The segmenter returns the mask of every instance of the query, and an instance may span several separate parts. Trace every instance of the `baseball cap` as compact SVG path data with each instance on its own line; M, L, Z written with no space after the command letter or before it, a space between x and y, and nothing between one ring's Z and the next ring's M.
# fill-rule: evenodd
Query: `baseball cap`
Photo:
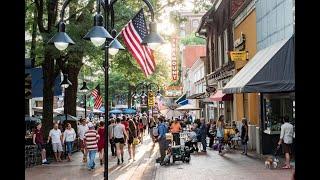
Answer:
M93 123L91 122L89 122L88 125L89 129L90 128L94 127Z

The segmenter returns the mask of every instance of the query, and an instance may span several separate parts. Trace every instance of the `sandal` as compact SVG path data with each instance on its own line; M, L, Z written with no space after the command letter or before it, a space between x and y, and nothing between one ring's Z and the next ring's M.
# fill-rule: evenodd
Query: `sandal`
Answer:
M288 166L286 165L281 168L283 169L291 169L291 166Z

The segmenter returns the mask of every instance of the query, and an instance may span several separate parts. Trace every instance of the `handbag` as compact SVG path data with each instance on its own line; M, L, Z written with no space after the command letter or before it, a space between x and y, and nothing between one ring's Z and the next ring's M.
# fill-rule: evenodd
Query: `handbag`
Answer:
M138 145L140 142L138 138L134 138L133 141L133 145Z

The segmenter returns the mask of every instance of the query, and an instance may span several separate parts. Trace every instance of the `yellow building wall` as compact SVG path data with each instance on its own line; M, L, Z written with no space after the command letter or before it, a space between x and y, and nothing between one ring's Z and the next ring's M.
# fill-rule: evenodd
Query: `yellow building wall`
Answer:
M239 39L241 35L241 31L245 36L246 40L245 45L245 50L248 51L249 55L249 61L256 53L256 13L254 9L234 30L234 40ZM244 112L245 112L244 108L248 108L248 117L246 117L250 122L250 124L258 125L259 123L259 98L257 93L249 93L248 96L248 107L244 107L243 94L235 94L236 106L234 109L236 112L236 120L241 120L244 116ZM241 68L248 62L244 61L237 61L235 62L236 70L237 72L241 70Z

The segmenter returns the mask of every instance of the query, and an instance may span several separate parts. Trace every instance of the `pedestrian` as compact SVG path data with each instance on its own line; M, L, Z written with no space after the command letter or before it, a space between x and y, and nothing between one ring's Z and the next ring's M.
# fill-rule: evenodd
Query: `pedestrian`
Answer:
M153 132L153 128L157 126L156 125L155 121L153 117L150 117L149 122L150 120L149 124L148 129L149 127L150 136L154 143L156 140L154 138Z
M148 119L145 113L141 115L143 116L140 118L143 124L143 135L145 135L145 131L147 128L148 123Z
M47 142L49 143L51 139L51 141L53 150L55 158L57 162L61 162L61 154L63 151L62 145L63 137L60 129L58 129L58 123L54 123L53 129L50 130Z
M134 139L138 138L137 137L137 135L138 127L137 127L132 119L130 119L129 122L129 132L128 137L129 135L128 140L128 146L129 160L133 159L134 162L135 160L135 148L137 144L135 144Z
M42 164L49 164L46 158L46 152L44 138L43 140L44 135L42 125L41 123L38 123L37 122L36 127L33 133L33 144L36 145L37 149L41 152Z
M142 119L140 119L138 125L139 130L140 134L141 145L142 144L143 144L144 130L144 125Z
M291 148L293 141L294 129L293 125L289 123L289 118L290 117L286 116L284 118L284 123L281 127L280 139L279 140L278 145L280 145L282 144L284 149L285 155L285 165L281 168L285 169L289 169L291 168L290 163L290 155L292 152Z
M109 137L109 141L111 148L112 156L116 156L116 151L114 139L114 132L115 120L113 119L110 120L110 125L108 127Z
M68 154L68 160L69 162L73 159L71 159L72 154L73 144L76 138L76 134L73 128L72 128L70 123L67 123L66 128L63 134L63 144L67 145L66 146L66 150Z
M246 118L242 118L241 136L241 142L243 147L243 151L242 154L247 155L247 150L248 134L248 123Z
M124 161L123 158L124 150L123 150L125 143L125 138L128 139L128 135L126 129L125 131L125 127L122 123L121 125L121 120L122 119L118 118L116 120L117 123L114 128L114 136L115 140L114 140L116 145L117 159L118 160L117 163L119 166L120 162L120 157L123 164Z
M104 156L105 140L105 127L104 129L105 124L104 121L100 121L99 124L98 132L100 139L99 137L98 144L98 150L99 154L100 164L102 166L104 162Z
M204 117L203 119L202 117L200 120L201 123L200 128L200 135L202 146L202 152L206 152L207 142L206 143L207 131L207 127L205 121Z
M160 123L158 127L159 131L159 135L158 139L159 145L159 149L161 157L160 158L160 162L162 163L165 157L166 153L167 146L166 135L164 135L168 132L167 129L168 129L164 122L164 118L162 117L160 117L159 120Z
M86 163L87 161L87 152L85 148L84 137L85 133L88 131L88 127L86 121L86 119L82 119L80 120L81 124L78 127L78 135L80 139L80 145L81 151L83 154L83 163Z
M89 170L93 170L95 167L95 161L94 163L96 153L98 148L98 146L97 144L99 139L99 135L97 131L96 131L93 123L89 122L88 125L89 130L86 132L84 136L85 146L89 156L88 167Z
M197 139L197 137L196 128L192 126L190 129L192 130L188 133L188 137L189 141L186 143L189 144L190 150L191 153L196 152L198 152Z
M176 145L180 145L180 132L182 129L180 123L179 121L178 123L178 118L175 118L173 122L170 127L170 130L173 136L173 140L175 144Z
M216 133L216 121L212 119L210 119L210 121L207 127L208 131L206 132L208 132L208 136L210 139L209 143L209 147L213 148L212 147L214 142L214 140Z
M222 148L224 140L224 115L220 115L216 126L216 136L219 142L218 147L219 155L223 154L222 153Z

